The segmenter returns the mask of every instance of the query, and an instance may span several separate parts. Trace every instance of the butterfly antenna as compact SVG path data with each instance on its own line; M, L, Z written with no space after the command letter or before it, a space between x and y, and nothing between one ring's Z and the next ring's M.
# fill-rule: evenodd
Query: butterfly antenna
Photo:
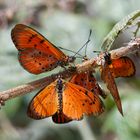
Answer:
M90 33L88 39L84 45L75 53L74 58L86 45L86 48L89 42L90 42L90 38L92 31L90 28Z
M58 47L58 48L71 52L75 54L76 52L62 47ZM81 56L82 58L83 56L81 54L77 53L77 55Z
M90 29L90 30L87 42L91 41L90 40L91 35L92 33L92 29ZM87 52L88 43L86 43L85 46L85 57L88 55L86 54Z

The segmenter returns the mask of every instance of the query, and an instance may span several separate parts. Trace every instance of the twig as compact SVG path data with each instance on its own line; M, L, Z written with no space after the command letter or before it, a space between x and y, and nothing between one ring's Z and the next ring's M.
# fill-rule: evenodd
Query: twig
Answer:
M4 105L4 101L5 101L12 98L18 97L18 96L26 94L36 89L42 88L46 86L55 80L58 76L59 75L64 78L67 78L71 76L75 73L79 73L94 69L99 66L101 65L101 61L103 58L103 53L100 54L100 55L96 57L86 61L80 64L78 64L76 65L76 69L73 69L73 67L71 67L68 69L53 75L37 80L20 86L4 91L0 92L0 105ZM130 41L127 45L127 46L117 49L110 51L112 60L113 59L116 59L122 56L124 56L130 53L133 53L139 50L140 50L140 38L136 38L136 39Z
M63 77L68 78L71 74L75 72L76 71L75 67L74 70L72 66L71 68L70 68L67 70L60 72L60 73L49 76L35 81L22 85L16 87L2 92L0 92L0 104L4 105L4 102L2 101L5 101L9 99L14 98L18 96L23 95L36 89L45 87L47 85L55 80L58 76L58 75L62 75L60 76Z
M130 41L127 45L127 46L119 48L120 49L113 50L109 53L111 53L111 58L114 59L121 58L119 57L124 56L131 53L134 53L140 50L140 38L135 38L135 39Z

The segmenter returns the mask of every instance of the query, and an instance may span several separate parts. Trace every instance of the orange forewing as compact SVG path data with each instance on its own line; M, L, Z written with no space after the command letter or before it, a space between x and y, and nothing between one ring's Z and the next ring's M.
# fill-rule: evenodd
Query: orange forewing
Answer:
M78 120L82 119L83 115L84 114L88 115L92 114L97 115L101 114L104 110L104 106L103 103L99 97L99 96L92 92L91 92L84 88L78 85L74 84L70 82L65 82L65 90L63 92L63 113L68 117L73 119Z
M123 113L121 101L117 87L113 76L111 72L108 64L107 63L106 61L104 65L102 65L102 69L101 76L102 80L107 84L107 87L112 95L119 111L123 116Z
M55 81L45 88L34 97L30 104L28 108L28 116L35 119L42 119L47 117L52 116L53 121L57 123L65 123L74 120L78 120L82 119L84 113L85 114L89 115L92 114L97 115L103 112L104 111L104 107L102 102L98 96L99 95L94 94L86 89L82 87L60 79L58 79L62 81L62 83L61 87L63 87L62 93L59 92L58 86L58 80ZM60 93L62 97L62 101L60 101ZM62 105L60 106L59 102L62 102Z
M70 80L70 82L81 86L89 90L90 91L94 92L95 94L99 95L104 98L106 98L106 95L101 88L97 82L94 76L91 71L87 71L89 72L79 73L81 74L76 74L73 76L72 77Z
M113 77L117 78L118 77L129 77L135 75L135 66L132 60L128 57L124 56L125 57L121 57L117 59L112 59L111 62L112 62L109 66L110 70L111 70Z
M18 50L19 52L19 60L21 64L25 69L31 73L36 74L37 74L54 69L56 67L59 65L66 65L68 62L68 56L67 56L60 50L54 45L50 42L43 36L35 30L25 25L21 24L17 24L12 30L11 35L13 42Z
M34 119L41 119L54 115L57 111L58 99L58 95L55 88L56 82L51 83L49 86L48 86L37 93L30 103L28 109L27 113L29 117L33 118Z

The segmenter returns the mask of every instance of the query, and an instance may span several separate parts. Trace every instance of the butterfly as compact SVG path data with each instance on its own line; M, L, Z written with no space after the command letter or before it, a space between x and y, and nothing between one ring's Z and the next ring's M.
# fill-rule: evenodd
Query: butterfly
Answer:
M113 59L108 61L109 63L109 67L112 74L114 78L123 77L129 77L134 76L136 71L135 66L133 62L129 57L125 56L124 56L122 57L121 57L117 59ZM110 55L109 53L108 55Z
M100 86L97 82L94 76L92 71L87 71L85 72L73 75L69 82L79 85L85 88L99 96L100 96L105 99L106 97L106 95Z
M68 63L74 62L75 58L75 57L66 56L63 52L50 42L42 35L38 32L32 28L22 24L18 24L12 29L11 34L11 36L12 40L16 47L19 52L18 51L19 60L20 64L29 72L35 74L39 74L44 72L49 71L57 67L58 66L63 66L61 67L68 65Z
M121 77L129 77L134 75L135 73L135 66L133 62L130 58L125 56L123 57L121 57L117 59L111 59L111 57L110 53L106 52L104 54L104 60L105 60L103 64L102 62L101 69L101 79L107 84L107 88L111 91L110 92L112 95L114 99L118 109L121 114L123 115L123 113L121 101L115 80L114 78Z
M49 85L37 93L30 103L27 112L28 116L34 119L41 119L52 116L53 121L56 123L65 123L69 122L73 120L80 120L82 119L84 114L87 115L94 114L92 115L97 115L103 112L104 110L103 104L101 100L98 96L99 95L94 94L86 89L80 86L64 80L59 77L58 79L57 79Z

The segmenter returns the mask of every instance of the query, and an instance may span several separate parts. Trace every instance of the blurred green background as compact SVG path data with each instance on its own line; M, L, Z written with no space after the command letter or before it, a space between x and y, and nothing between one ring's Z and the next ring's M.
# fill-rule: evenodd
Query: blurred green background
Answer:
M94 30L93 31L88 48L87 53L90 58L97 54L93 54L93 50L101 50L100 46L103 39L112 28L115 23L122 19L122 18L135 10L140 9L140 0L64 0L0 0L0 74L0 91L3 91L48 75L53 72L49 72L39 75L33 75L24 70L20 65L17 58L17 51L12 42L10 34L11 30L16 23L23 23L29 25L37 30L57 46L64 47L76 51L86 42L90 29ZM31 99L37 91L33 92L32 94L28 94L18 98L7 101L5 106L0 111L0 140L53 140L120 140L140 140L140 82L139 78L140 72L140 57L133 55L131 57L135 62L137 72L135 77L122 79L122 78L116 79L121 97L124 113L124 117L120 116L110 94L104 102L106 107L105 112L100 116L95 118L94 116L86 117L81 121L74 121L70 123L62 125L54 124L50 118L38 121L27 118L26 111L29 103ZM115 47L121 47L130 40L129 32L123 35L114 43ZM100 76L97 74L95 76L103 87L106 87L100 80ZM79 53L84 54L84 50Z

